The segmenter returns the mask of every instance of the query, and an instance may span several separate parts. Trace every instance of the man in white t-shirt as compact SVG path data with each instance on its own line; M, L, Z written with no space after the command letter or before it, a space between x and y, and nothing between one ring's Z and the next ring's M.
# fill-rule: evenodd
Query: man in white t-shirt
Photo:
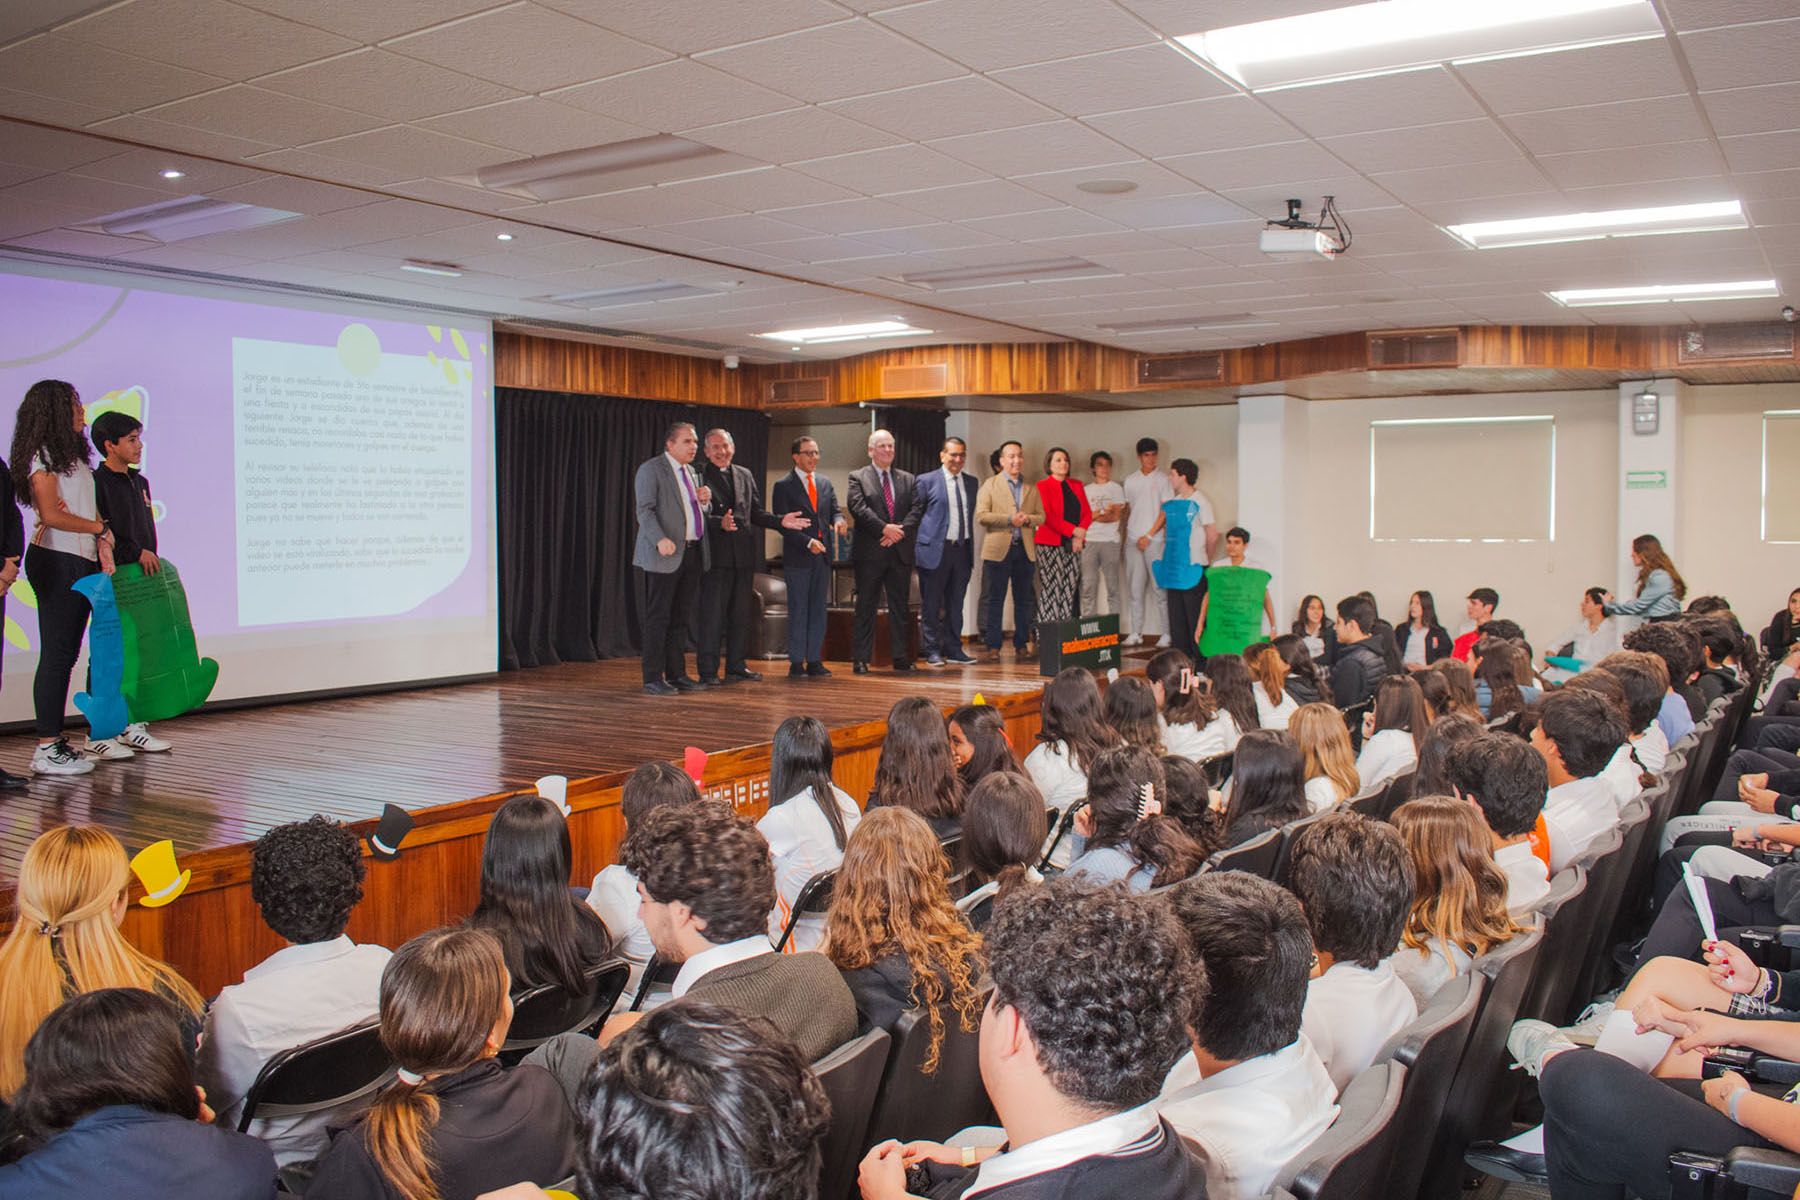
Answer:
M1165 628L1166 598L1156 583L1151 565L1162 557L1164 516L1161 505L1175 496L1168 473L1158 470L1159 445L1154 438L1140 438L1136 448L1141 470L1128 477L1121 486L1127 506L1124 535L1126 645L1140 645L1146 635L1157 634L1159 647L1171 644Z
M1124 523L1126 505L1124 488L1112 479L1113 460L1106 451L1096 451L1089 459L1094 481L1086 485L1086 495L1093 515L1080 556L1080 616L1101 615L1122 609L1124 596L1121 581L1123 562L1121 529ZM1099 601L1099 586L1102 575L1106 584L1106 603L1103 608Z

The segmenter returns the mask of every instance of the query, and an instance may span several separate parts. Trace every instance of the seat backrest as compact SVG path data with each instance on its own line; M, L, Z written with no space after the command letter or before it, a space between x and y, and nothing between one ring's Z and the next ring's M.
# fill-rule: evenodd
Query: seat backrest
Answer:
M787 605L787 586L785 578L758 572L753 575L752 585L755 592L761 598L765 613L777 608L785 610Z
M1234 769L1234 752L1228 752L1204 760L1199 764L1205 773L1211 788L1220 789L1230 780Z
M1394 1119L1401 1101L1407 1068L1391 1059L1371 1066L1355 1077L1339 1097L1340 1113L1330 1128L1281 1169L1276 1182L1301 1200L1363 1200L1394 1195L1386 1186L1399 1128Z
M1272 879L1286 839L1284 829L1273 829L1237 846L1215 852L1207 862L1206 869L1212 871L1235 870L1244 871L1266 879Z
M1573 864L1550 880L1550 891L1539 909L1543 939L1538 964L1519 1008L1520 1016L1549 1019L1556 1024L1562 1024L1562 1014L1575 990L1576 981L1585 964L1579 958L1587 942L1592 924L1598 919L1593 905L1599 893L1582 864Z
M998 1123L979 1072L979 1031L963 1030L958 1012L948 1004L940 1007L945 1032L936 1071L928 1076L922 1071L929 1052L930 1023L924 1010L916 1008L903 1013L893 1030L893 1046L878 1093L869 1132L870 1145L892 1138L904 1141L924 1139L941 1141L956 1131L973 1126Z
M1068 836L1072 829L1075 818L1085 806L1085 801L1072 801L1063 812L1037 866L1040 872L1048 868L1055 853L1060 845Z
M679 973L681 964L664 958L659 954L653 954L646 965L629 1011L640 1011L654 985L668 985L673 983Z
M1472 969L1442 985L1417 1019L1392 1037L1376 1058L1377 1064L1390 1059L1408 1067L1399 1109L1394 1117L1396 1145L1429 1146L1435 1135L1459 1061L1473 1029L1486 983L1486 976ZM1390 1166L1390 1179L1381 1194L1393 1200L1415 1200L1427 1160L1423 1153L1397 1154Z
M1301 834L1312 824L1331 814L1335 810L1328 808L1319 812L1289 823L1282 828L1283 839L1276 857L1271 878L1277 883L1285 885L1289 863L1295 843Z
M246 1095L238 1130L247 1131L253 1119L303 1114L344 1106L374 1093L393 1078L395 1067L381 1042L379 1021L370 1020L276 1054L265 1063Z
M1647 840L1651 819L1649 811L1641 799L1635 800L1621 812L1621 846L1610 865L1603 862L1597 888L1589 939L1581 954L1581 965L1569 1004L1559 1018L1565 1023L1574 1018L1581 1006L1581 1001L1607 986L1614 968L1609 950L1624 934L1620 932L1630 916L1622 908L1634 871L1640 862L1655 865Z
M516 996L514 1000L514 1014L501 1054L507 1061L514 1061L526 1051L562 1033L588 1031L605 1019L628 983L631 965L623 960L614 960L592 966L585 974L587 986L581 993L571 993L556 983L538 986Z
M891 1044L887 1031L876 1029L834 1050L812 1065L829 1100L831 1112L829 1125L821 1144L821 1171L819 1197L835 1200L851 1195L856 1185L859 1164L867 1147L869 1120Z
M818 873L808 879L798 894L782 933L774 948L777 953L782 953L790 940L797 924L804 916L823 914L829 908L834 891L837 871L833 869Z

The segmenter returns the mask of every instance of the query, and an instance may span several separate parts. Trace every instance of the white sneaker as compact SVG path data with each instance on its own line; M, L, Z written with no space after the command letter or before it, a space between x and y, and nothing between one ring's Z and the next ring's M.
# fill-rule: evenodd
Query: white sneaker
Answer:
M1614 1000L1600 1000L1589 1005L1574 1024L1563 1028L1562 1032L1572 1043L1593 1046L1616 1008Z
M56 775L77 775L92 772L95 763L74 753L64 739L59 738L48 746L40 745L36 750L28 767L33 774Z
M1157 640L1156 645L1159 648L1168 648L1172 643L1170 635L1164 634Z
M1507 1038L1507 1050L1516 1061L1532 1077L1538 1076L1547 1057L1556 1051L1577 1049L1576 1045L1558 1028L1542 1020L1525 1019L1515 1022Z
M171 743L166 740L156 737L149 732L146 723L136 722L127 726L125 730L113 740L135 751L150 752L163 752L171 749Z
M123 760L133 758L135 753L118 739L89 739L84 747L84 752L92 758L104 760Z
M1121 644L1125 646L1136 646L1141 645L1143 640L1141 634L1133 633L1123 639Z

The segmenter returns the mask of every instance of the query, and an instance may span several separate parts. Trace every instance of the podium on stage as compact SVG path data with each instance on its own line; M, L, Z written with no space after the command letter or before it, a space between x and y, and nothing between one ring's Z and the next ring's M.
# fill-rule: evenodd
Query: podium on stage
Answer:
M1103 671L1119 667L1121 663L1119 617L1116 613L1055 623L1039 622L1036 627L1039 650L1040 675L1055 676L1062 668L1074 666Z

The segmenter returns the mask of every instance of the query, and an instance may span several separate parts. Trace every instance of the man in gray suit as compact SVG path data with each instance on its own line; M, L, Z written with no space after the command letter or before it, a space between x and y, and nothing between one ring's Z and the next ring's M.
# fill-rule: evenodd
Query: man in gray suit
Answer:
M665 438L665 452L641 464L634 479L638 530L633 562L643 581L642 691L650 695L668 696L702 687L685 670L686 641L701 577L709 564L705 512L711 497L691 465L699 445L694 425L683 422L670 425Z

